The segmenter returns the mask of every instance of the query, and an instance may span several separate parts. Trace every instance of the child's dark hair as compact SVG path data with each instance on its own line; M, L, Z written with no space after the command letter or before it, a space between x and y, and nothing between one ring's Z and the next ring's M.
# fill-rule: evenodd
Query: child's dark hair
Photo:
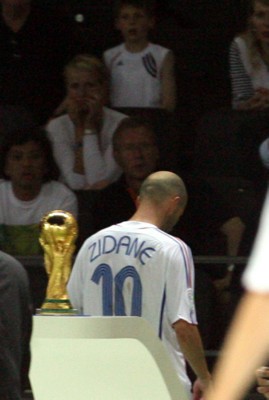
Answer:
M46 171L43 178L43 183L52 180L57 180L59 176L59 170L55 162L52 149L51 144L49 140L46 135L46 131L35 126L24 128L19 128L15 130L4 135L0 147L0 178L10 179L6 176L5 171L6 158L9 151L13 146L22 145L32 141L38 144L43 152L46 165Z
M151 17L155 16L156 7L155 0L117 0L115 1L114 10L114 14L115 18L118 18L120 12L123 6L132 6L141 9L145 10L145 11L149 17Z

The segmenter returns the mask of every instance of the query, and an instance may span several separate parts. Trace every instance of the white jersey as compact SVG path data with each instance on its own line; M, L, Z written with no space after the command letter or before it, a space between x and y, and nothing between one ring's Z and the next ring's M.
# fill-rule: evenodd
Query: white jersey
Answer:
M157 108L161 106L161 71L164 60L170 49L155 44L149 43L147 47L142 52L132 53L127 50L124 43L104 52L104 61L110 72L111 83L110 92L110 98L111 106L116 107L146 107Z
M245 271L242 279L244 287L249 291L264 292L269 292L269 266L268 268L269 260L269 191L267 194L261 216L260 224L257 236L255 240L254 247L249 260L248 265Z
M95 316L106 315L116 315L141 316L150 322L156 333L163 341L166 347L178 374L188 390L190 390L190 382L186 374L184 357L179 346L172 324L181 319L191 323L197 324L193 295L194 285L194 271L191 251L185 243L160 230L156 226L147 223L132 221L127 221L102 230L86 240L76 259L68 285L68 290L73 307L77 308L82 314Z

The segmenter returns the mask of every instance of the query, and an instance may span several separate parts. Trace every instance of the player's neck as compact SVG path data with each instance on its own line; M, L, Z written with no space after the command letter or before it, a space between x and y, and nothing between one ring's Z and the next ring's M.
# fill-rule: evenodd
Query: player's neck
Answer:
M160 228L161 228L162 224L162 219L160 213L157 213L154 207L139 207L135 214L130 218L130 221L136 221L148 223L152 224Z
M145 39L137 41L126 41L125 43L125 47L129 52L133 53L137 53L141 52L146 49L149 43L148 39L146 37Z

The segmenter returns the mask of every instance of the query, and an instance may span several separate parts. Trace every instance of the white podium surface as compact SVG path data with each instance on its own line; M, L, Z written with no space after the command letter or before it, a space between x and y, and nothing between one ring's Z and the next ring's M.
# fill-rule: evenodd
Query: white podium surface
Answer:
M95 317L73 316L34 316L31 344L32 357L30 371L30 379L35 400L140 400L144 399L149 400L187 400L188 397L176 374L171 361L162 343L146 320L138 317Z

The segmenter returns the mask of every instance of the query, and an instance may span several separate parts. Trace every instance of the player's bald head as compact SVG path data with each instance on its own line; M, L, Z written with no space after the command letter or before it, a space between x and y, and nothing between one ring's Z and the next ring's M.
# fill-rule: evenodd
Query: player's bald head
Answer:
M179 176L174 173L167 171L158 171L148 176L142 184L140 190L140 197L141 201L148 200L156 204L160 204L166 200L172 197L180 196L180 206L183 210L186 206L188 197L187 192L185 185L183 181Z

